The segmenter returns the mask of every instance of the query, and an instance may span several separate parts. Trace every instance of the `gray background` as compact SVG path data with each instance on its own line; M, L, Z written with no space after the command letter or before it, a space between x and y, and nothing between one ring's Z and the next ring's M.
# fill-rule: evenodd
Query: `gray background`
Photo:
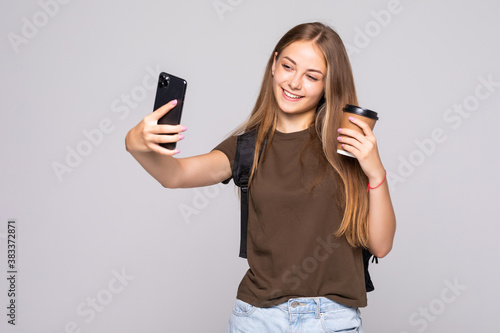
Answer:
M248 268L245 261L238 258L239 232L239 204L234 185L170 191L161 187L124 149L124 134L152 110L156 74L162 70L187 78L189 85L182 123L188 127L179 157L207 153L248 116L256 98L267 58L281 35L298 23L320 20L333 26L349 47L360 105L379 111L381 119L375 130L383 160L388 172L398 225L393 252L370 268L376 287L362 313L366 332L460 332L495 331L498 306L498 201L498 107L500 99L499 3L495 1L378 0L374 1L243 1L239 0L155 1L22 1L3 0L0 5L1 30L0 197L0 332L225 332L239 282ZM7 324L6 236L8 218L17 219L18 247L17 326ZM79 149L86 155L69 166L66 160L69 151ZM107 132L100 137L95 131L104 121ZM68 168L58 176L53 167L58 163ZM86 131L95 135L93 144L85 135ZM96 311L91 306L92 298L97 300ZM493 81L488 90L482 81ZM461 115L452 109L463 107ZM116 275L125 274L123 283Z

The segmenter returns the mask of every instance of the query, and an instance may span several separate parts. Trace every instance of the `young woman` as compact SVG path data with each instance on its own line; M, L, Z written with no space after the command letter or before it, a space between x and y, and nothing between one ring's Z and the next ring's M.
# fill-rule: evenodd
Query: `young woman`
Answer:
M363 134L339 126L343 107L347 104L358 105L350 63L341 39L331 28L320 23L308 23L296 26L286 33L277 44L268 61L259 97L248 121L231 136L206 155L184 158L173 158L177 152L160 147L159 143L176 142L184 138L185 126L158 125L156 121L174 107L177 101L172 101L147 116L126 135L126 148L151 175L167 188L183 188L213 185L231 177L236 149L236 134L257 130L255 157L263 149L261 159L255 158L250 178L247 253L249 268L240 284L227 332L363 332L358 308L367 305L362 256L363 247L379 258L386 256L392 247L396 224L384 168L379 155L375 137L367 124L355 119L350 120L362 129ZM340 140L344 150L353 154L356 159L336 153L336 146Z

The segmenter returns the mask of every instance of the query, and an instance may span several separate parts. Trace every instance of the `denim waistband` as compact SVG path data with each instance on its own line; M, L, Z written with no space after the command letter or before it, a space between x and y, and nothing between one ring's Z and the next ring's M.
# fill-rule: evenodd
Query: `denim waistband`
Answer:
M300 298L292 298L287 301L276 306L286 312L290 314L309 313L315 313L317 318L319 318L321 312L329 312L337 310L345 309L346 306L335 302L325 297L304 297Z

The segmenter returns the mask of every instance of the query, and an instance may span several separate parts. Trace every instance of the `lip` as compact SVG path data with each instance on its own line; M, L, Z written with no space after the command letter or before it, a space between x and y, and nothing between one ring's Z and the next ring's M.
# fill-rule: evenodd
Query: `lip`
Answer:
M288 101L295 102L302 100L305 97L303 96L299 97L301 98L292 98L288 97L285 93L285 89L281 88L282 90L282 95L284 99ZM287 92L293 95L295 95L297 94L294 94L290 92L287 89ZM300 96L301 95L297 95L298 96Z

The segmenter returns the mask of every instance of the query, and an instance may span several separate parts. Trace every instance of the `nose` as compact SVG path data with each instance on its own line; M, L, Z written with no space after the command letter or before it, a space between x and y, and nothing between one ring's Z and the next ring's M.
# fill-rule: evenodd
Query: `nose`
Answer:
M300 77L296 72L295 75L294 74L292 78L291 76L289 83L288 83L290 88L296 90L301 88L301 84Z

